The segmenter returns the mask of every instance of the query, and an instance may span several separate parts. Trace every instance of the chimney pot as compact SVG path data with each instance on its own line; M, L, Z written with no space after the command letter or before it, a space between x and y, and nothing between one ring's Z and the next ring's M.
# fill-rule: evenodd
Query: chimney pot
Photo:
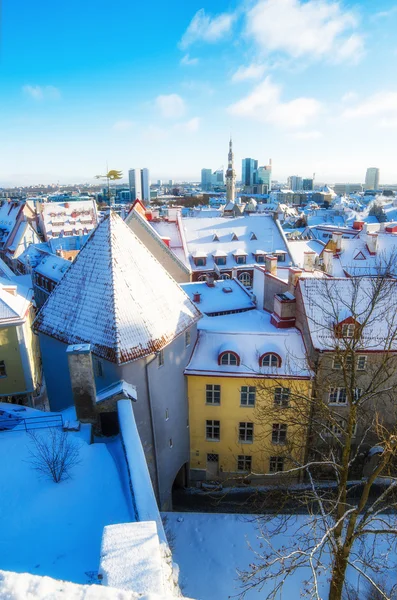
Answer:
M269 255L265 255L265 267L266 271L275 276L277 275L277 265L278 261L276 256Z
M201 301L201 294L197 292L196 291L193 295L193 301L196 303L200 303Z

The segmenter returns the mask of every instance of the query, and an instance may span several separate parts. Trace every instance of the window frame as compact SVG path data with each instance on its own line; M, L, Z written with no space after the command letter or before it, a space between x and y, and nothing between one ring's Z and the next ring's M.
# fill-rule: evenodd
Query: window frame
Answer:
M272 426L272 439L271 437L272 444L280 445L284 445L287 443L287 439L288 425L284 423L273 423Z
M240 391L240 406L245 408L247 407L254 408L256 403L256 386L241 386ZM251 399L253 395L253 402L250 402L250 397ZM245 401L243 401L243 396L245 396Z
M239 273L237 278L240 283L245 287L252 287L252 277L249 272L244 271L240 273ZM243 281L243 277L244 275L245 282ZM248 282L249 279L249 284Z
M6 364L4 360L0 360L0 378L5 378L7 377L7 373Z
M231 350L225 350L219 354L218 361L218 365L223 366L240 366L240 356L235 352ZM236 362L231 362L231 358L232 356L235 361ZM226 358L227 362L223 360Z
M267 352L263 354L262 354L259 360L259 365L260 367L269 368L280 368L282 364L282 362L281 357L277 354L273 352ZM277 365L273 365L271 364L267 365L263 364L264 360L267 357L275 357L277 362ZM273 362L273 358L270 358L270 362Z
M241 443L252 444L254 440L254 423L252 422L239 422L239 434L238 432L239 443Z
M269 458L269 473L277 473L282 472L284 471L285 461L285 457L277 456L272 456L270 457ZM281 468L277 468L280 466L281 464Z
M220 440L220 420L218 419L212 420L214 419L206 419L206 427L205 431L206 435L206 441L214 441L219 442ZM210 429L212 429L213 437L209 437L208 433ZM215 433L217 429L218 433L218 437L215 437Z
M206 384L206 405L215 406L220 406L221 402L221 385L219 384ZM219 402L214 401L215 397L219 392ZM212 400L213 401L208 402L208 400L211 394ZM219 390L218 390L214 388L219 388ZM211 388L213 389L208 389Z
M275 406L279 408L288 408L290 405L290 398L291 392L290 388L286 388L281 386L279 386L274 389L274 406Z
M347 397L347 393L346 388L342 387L330 387L328 397L328 405L335 406L345 406L348 404ZM335 399L331 399L333 395ZM342 398L342 402L341 399L339 399Z
M237 458L237 472L244 473L248 473L252 472L252 456L250 455L238 455Z
M158 351L158 368L159 368L163 367L165 363L164 350L162 349Z
M189 347L191 344L191 333L190 329L189 329L185 331L185 348Z

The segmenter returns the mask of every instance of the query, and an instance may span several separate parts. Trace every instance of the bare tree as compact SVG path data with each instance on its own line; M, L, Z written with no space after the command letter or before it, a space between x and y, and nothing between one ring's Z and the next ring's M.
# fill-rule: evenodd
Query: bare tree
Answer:
M287 579L300 570L304 583L300 593L307 598L341 600L347 589L349 573L367 582L375 598L391 599L393 593L377 583L380 576L390 580L396 577L397 553L397 481L395 468L397 452L397 282L387 275L394 270L390 266L374 273L373 277L341 279L307 279L300 282L297 292L297 321L304 337L313 378L312 393L305 395L298 389L289 389L288 402L269 407L269 387L263 390L264 397L257 403L256 420L260 423L283 422L305 433L301 437L294 435L277 449L286 466L283 472L268 475L303 479L305 484L283 493L306 513L307 517L294 524L293 537L284 539L281 548L277 543L277 535L287 534L292 517L278 513L262 516L258 523L261 547L249 569L241 574L243 595L252 588L266 589L265 599L278 599ZM283 380L274 376L274 387L282 388Z
M54 428L49 428L40 432L32 430L28 433L30 440L28 461L36 471L48 477L57 483L70 477L71 469L80 462L80 447L67 433Z

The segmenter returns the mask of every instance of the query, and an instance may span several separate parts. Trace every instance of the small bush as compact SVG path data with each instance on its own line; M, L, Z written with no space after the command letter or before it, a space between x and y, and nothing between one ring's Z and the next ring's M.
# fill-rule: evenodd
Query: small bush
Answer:
M54 428L49 428L44 432L30 431L28 434L30 439L29 456L28 461L36 471L50 478L56 483L58 483L65 479L69 478L71 469L80 462L80 447L67 433Z

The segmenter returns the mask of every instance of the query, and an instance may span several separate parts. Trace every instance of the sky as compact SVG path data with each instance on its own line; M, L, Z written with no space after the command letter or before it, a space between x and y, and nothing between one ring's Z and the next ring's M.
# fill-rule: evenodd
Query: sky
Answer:
M241 158L251 157L266 165L272 157L274 179L284 182L289 175L312 176L325 183L364 181L366 167L379 167L381 183L397 183L395 141L397 133L397 2L383 0L354 2L327 0L247 0L242 2L222 0L153 0L149 3L132 0L70 0L61 3L48 0L2 0L0 55L0 186L45 183L95 182L94 176L109 169L150 168L151 179L199 180L201 168L226 168L229 136L233 138L237 175L241 177Z

